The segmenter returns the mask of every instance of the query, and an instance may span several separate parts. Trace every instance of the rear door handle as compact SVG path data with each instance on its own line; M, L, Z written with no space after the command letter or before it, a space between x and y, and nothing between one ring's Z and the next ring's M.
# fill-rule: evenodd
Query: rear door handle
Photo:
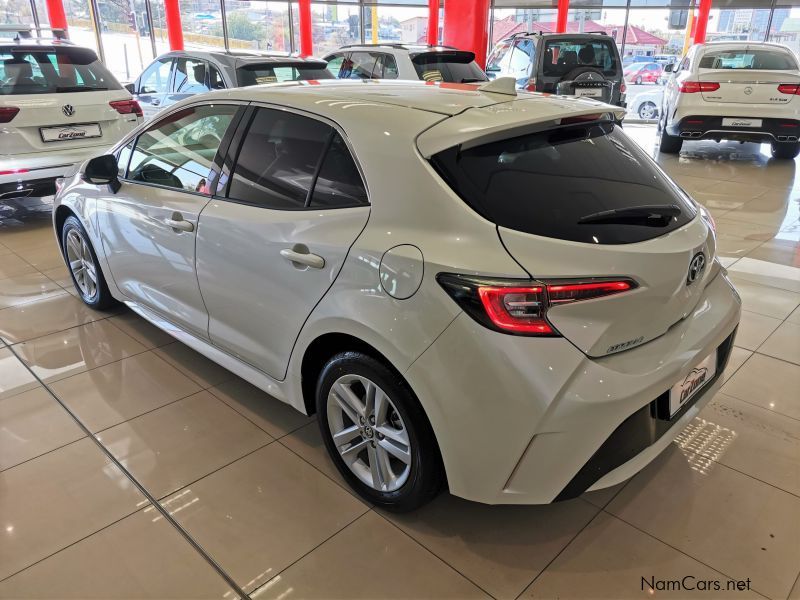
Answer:
M184 220L181 214L176 212L177 213L173 213L172 218L168 218L164 220L165 224L172 229L181 231L186 232L190 232L194 231L194 225L191 221Z
M300 252L293 249L284 249L280 251L280 255L296 265L301 265L316 269L321 269L325 266L325 261L323 257L307 252Z

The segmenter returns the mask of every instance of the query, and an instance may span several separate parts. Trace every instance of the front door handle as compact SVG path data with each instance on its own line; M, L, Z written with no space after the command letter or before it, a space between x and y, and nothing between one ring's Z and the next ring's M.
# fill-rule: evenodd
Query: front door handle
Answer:
M153 106L159 106L161 102L161 100L157 98L153 98L150 102Z
M290 261L296 266L301 265L316 269L321 269L325 266L325 261L323 257L308 252L306 247L304 252L296 250L297 246L295 248L289 249L284 249L280 251L280 255Z
M165 224L172 229L181 231L186 232L190 232L194 231L194 225L191 221L184 220L181 214L177 212L174 212L171 218L164 219Z

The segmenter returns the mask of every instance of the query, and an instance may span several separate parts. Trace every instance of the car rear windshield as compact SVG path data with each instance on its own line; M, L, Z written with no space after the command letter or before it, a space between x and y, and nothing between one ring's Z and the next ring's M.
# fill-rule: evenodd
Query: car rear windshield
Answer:
M612 76L618 73L619 68L617 54L612 42L606 39L592 40L571 40L567 38L562 38L555 40L548 40L545 44L543 67L543 75L549 77L561 77L579 67L593 67L601 70L605 76Z
M739 49L735 50L717 50L706 52L700 60L699 69L725 69L740 70L744 69L763 70L797 70L797 64L793 57L787 52L758 49Z
M473 209L487 219L502 227L550 238L597 244L621 244L637 242L657 237L682 226L697 214L691 202L640 148L612 123L594 122L530 134L466 149L454 147L434 155L431 160L433 166L453 190ZM678 207L680 214L662 218L647 218L648 210L636 215L636 207L654 205ZM635 213L626 212L597 219L597 213L633 209Z
M239 86L247 86L288 81L332 79L333 75L328 71L326 63L297 63L281 64L266 63L242 66L237 70Z
M489 80L485 74L475 62L473 52L428 52L412 55L412 62L420 79L427 81L449 82L460 83L481 82Z
M69 47L42 49L14 47L0 47L0 95L13 95L100 91L121 89L120 85L110 72L99 62L95 53L89 49Z

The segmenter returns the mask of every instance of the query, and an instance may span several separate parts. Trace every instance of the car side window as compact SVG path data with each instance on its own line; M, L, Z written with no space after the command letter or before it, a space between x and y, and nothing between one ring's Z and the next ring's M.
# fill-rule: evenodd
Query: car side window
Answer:
M138 93L143 94L148 94L167 93L169 85L169 78L172 62L171 58L160 59L153 63L141 76Z
M678 68L678 71L682 71L690 69L689 68L689 59L688 54L681 62Z
M534 45L532 40L524 38L515 40L509 63L509 70L511 75L519 79L527 74L533 61L534 53Z
M217 68L213 65L209 65L209 85L211 90L218 90L226 88L223 77Z
M206 84L207 66L206 61L189 58L177 58L175 68L174 89L176 93L185 94L197 94L210 91L210 89Z
M341 78L358 79L368 79L372 78L372 74L378 57L378 53L364 52L353 52L350 56L350 67L348 75Z
M126 175L131 156L136 139L132 140L118 151L117 155L118 173L118 178L124 179Z
M367 193L361 176L347 145L340 134L336 132L325 156L315 182L310 204L311 208L338 208L368 205Z
M320 121L286 111L258 108L244 137L230 181L228 198L271 209L294 210L305 208L315 174L332 132L332 127Z
M345 59L345 55L334 55L328 58L327 69L332 73L334 77L339 78Z
M178 190L196 192L209 195L209 176L212 165L222 139L237 110L238 106L217 104L188 107L168 115L139 135L132 154L127 176L129 181L160 185Z
M394 56L386 53L383 57L383 69L382 78L387 79L397 79L399 76L399 72L396 60Z

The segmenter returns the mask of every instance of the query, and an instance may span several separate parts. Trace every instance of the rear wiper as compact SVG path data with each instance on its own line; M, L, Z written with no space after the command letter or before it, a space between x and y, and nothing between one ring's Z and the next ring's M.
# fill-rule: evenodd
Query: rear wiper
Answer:
M679 206L672 204L664 204L662 205L646 205L608 210L590 214L580 218L577 224L604 223L624 223L654 226L666 226L672 218L681 215L681 210Z
M109 89L106 87L98 87L76 86L56 86L55 90L58 94L58 92L76 92L99 91L106 91Z

